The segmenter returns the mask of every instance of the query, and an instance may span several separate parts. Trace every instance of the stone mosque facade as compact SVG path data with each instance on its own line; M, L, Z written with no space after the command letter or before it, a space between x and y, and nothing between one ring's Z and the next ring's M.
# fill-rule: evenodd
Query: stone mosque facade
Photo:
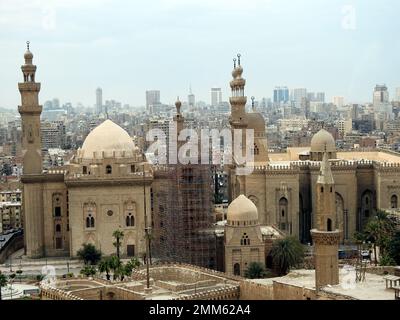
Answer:
M277 230L278 234L297 236L303 243L312 242L310 230L318 227L316 218L317 198L316 186L324 154L329 162L334 183L335 215L332 228L340 231L340 239L342 243L350 242L355 231L360 230L376 209L397 208L400 195L400 155L376 150L365 152L337 152L333 137L323 129L314 136L309 148L289 148L286 153L268 153L265 122L263 116L254 109L246 113L245 81L240 58L232 73L233 79L230 83L232 94L230 101L232 108L230 122L232 129L253 129L255 138L254 145L254 171L249 175L237 175L235 165L229 167L229 186L231 202L224 230L224 251L216 253L225 257L225 269L230 273L242 274L245 266L239 261L265 263L267 254L265 230ZM21 179L23 184L23 203L26 253L28 257L59 256L74 256L84 243L92 243L106 255L114 253L112 233L119 228L125 234L121 248L122 255L131 256L145 252L145 215L149 226L158 217L152 217L151 188L156 180L153 174L154 167L147 162L126 131L111 121L107 119L88 135L82 147L63 169L43 171L42 166L40 128L40 116L42 109L38 100L40 84L35 81L36 66L32 64L33 56L28 47L22 69L24 81L19 86L22 102L18 108L22 121L22 140L24 172ZM152 224L156 235L157 224Z

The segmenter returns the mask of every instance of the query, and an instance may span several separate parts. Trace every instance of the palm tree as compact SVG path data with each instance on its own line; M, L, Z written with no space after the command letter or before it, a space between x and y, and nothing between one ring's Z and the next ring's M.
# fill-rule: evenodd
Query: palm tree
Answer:
M296 238L292 237L287 237L282 239L275 241L271 250L271 255L273 259L273 263L278 266L279 275L283 275L287 274L290 270L290 268L295 266L302 262L304 257L304 250L301 244Z
M382 210L378 210L375 216L369 219L364 229L364 232L366 239L372 242L374 246L375 263L377 266L377 260L376 247L379 246L380 248L380 254L381 256L385 255L386 248L388 247L390 239L391 239L395 231L395 226L393 222L389 218L388 213Z
M265 274L265 269L263 265L261 263L257 262L251 262L249 265L249 266L245 272L245 276L248 278L253 279L263 278Z
M117 240L112 244L116 247L117 251L117 257L120 258L120 252L121 240L123 239L124 235L123 231L119 230L115 230L113 233L113 237Z
M98 267L100 273L106 273L106 276L107 280L110 280L110 275L109 273L111 268L110 267L110 258L104 258L99 262Z
M121 262L118 256L111 256L109 261L110 269L113 270L113 280L117 280L121 272Z
M0 270L0 300L2 300L1 289L1 288L6 286L8 281L7 282L7 277L3 274L2 274Z
M86 265L81 269L80 273L86 276L87 277L94 276L96 274L96 270L94 266L90 265Z
M132 273L133 269L135 269L140 266L140 262L137 257L133 257L131 260L126 263L125 268L125 275L130 276Z

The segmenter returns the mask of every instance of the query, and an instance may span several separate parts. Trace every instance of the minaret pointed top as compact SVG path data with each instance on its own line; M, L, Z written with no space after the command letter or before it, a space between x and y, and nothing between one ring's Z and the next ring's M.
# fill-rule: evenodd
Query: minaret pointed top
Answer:
M256 111L255 108L255 104L254 100L255 102L255 97L253 96L251 97L252 103L252 111L255 112Z
M238 60L238 66L240 66L240 62L241 54L239 53L237 54Z
M27 51L29 51L29 49L30 41L28 41L26 42L27 46Z
M181 114L180 109L182 104L180 100L179 99L179 95L177 98L177 102L176 100L175 105L177 110L177 114L181 115L179 114Z
M322 184L334 184L334 181L328 156L328 153L325 151L323 155L323 158L321 162L320 173L318 177L317 183Z
M27 49L24 55L25 63L25 64L29 65L32 64L33 55L30 51L30 41L26 41Z

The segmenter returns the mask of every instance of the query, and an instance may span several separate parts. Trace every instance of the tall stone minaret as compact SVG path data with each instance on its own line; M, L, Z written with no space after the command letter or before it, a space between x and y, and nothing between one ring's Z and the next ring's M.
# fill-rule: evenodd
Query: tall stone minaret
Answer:
M38 101L38 94L40 90L40 83L35 83L35 78L36 66L32 64L33 56L29 49L29 42L27 42L27 50L24 55L25 63L21 68L23 73L24 81L18 84L19 90L21 94L21 104L18 108L22 122L22 139L23 161L23 175L21 179L23 186L24 237L25 245L25 252L28 257L35 258L41 257L45 254L44 250L43 197L41 142L40 125L40 116L42 108Z
M39 105L38 96L40 89L40 83L35 83L35 78L36 66L32 64L33 55L29 49L29 42L27 42L27 50L24 55L25 63L21 68L23 73L24 81L18 84L19 90L21 94L21 106L18 107L22 122L22 142L23 164L23 174L27 175L32 174L42 174L41 140L40 127L40 115L42 111L42 106Z
M325 152L322 160L319 174L316 186L316 223L315 228L311 230L311 233L314 244L314 254L315 270L316 288L317 290L322 287L328 285L335 285L339 283L338 254L338 248L340 237L340 230L332 230L336 223L335 187L327 152Z
M244 94L244 89L246 82L246 80L242 78L243 69L240 63L240 59L241 55L239 53L236 65L236 59L234 59L234 68L232 72L233 79L230 83L231 90L232 94L230 98L231 109L231 113L230 122L232 129L245 129L247 126L247 121L245 108L247 100L247 98Z

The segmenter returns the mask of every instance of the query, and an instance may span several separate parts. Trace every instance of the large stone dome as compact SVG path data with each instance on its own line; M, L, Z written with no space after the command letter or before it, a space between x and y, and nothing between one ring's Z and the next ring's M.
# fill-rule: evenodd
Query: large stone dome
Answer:
M324 129L322 129L314 135L311 141L311 152L336 152L336 146L335 141L333 137L329 132Z
M106 120L91 131L85 140L79 153L79 157L86 159L101 158L104 156L108 157L113 156L123 158L128 157L132 157L135 150L135 146L129 134L121 127L110 120Z
M228 207L227 215L227 219L229 222L240 221L240 222L247 221L258 221L258 212L257 208L253 202L241 193L235 200L234 199Z
M255 132L265 132L265 120L261 113L255 112L251 112L253 113L247 113L248 127L250 129L254 129Z

